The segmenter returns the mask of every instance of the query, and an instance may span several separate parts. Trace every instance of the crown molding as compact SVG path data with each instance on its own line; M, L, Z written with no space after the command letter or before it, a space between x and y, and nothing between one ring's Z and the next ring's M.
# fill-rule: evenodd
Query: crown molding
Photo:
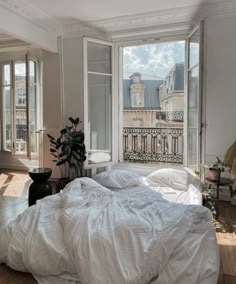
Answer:
M191 27L197 22L201 19L205 17L224 17L236 15L236 4L235 0L222 0L218 2L196 6L188 6L180 8L173 8L147 13L111 18L97 21L93 21L89 23L91 25L103 30L116 36L120 33L126 31L137 30L139 29L144 30L150 29L150 27L155 27L157 31L158 27L164 29L165 25L169 29L171 25L176 30L176 25L180 25L183 23Z
M90 24L111 33L123 30L129 30L141 27L142 28L153 26L162 26L166 24L168 25L180 22L186 22L192 19L193 15L196 10L197 6L192 6L188 7L175 9L174 8L153 12L138 14L119 17L112 18L96 21L90 22Z
M97 37L102 36L103 38L107 38L108 36L108 35L105 31L101 29L83 22L75 22L71 24L67 24L63 26L63 38L69 38L80 37L84 36Z
M159 30L165 31L165 26L168 31L172 27L179 30L181 25L192 26L195 22L204 17L222 17L236 15L236 0L219 0L214 3L199 5L195 5L183 7L166 9L164 10L117 17L102 20L86 22L82 22L78 21L74 23L64 25L60 22L51 17L41 10L32 5L29 0L0 0L0 8L3 8L18 16L23 18L37 27L54 35L72 36L91 35L109 34L117 38L120 32L120 34L133 31L134 32L143 31L143 32Z
M150 26L143 28L137 28L133 29L114 32L111 35L111 37L114 42L127 41L134 41L140 38L142 38L142 42L143 40L147 40L149 39L150 41L155 40L155 41L162 40L160 41L170 40L170 38L177 38L182 39L186 37L186 36L192 28L192 24L191 26L190 23L186 22L184 23L178 23L174 25L173 24L158 26Z
M22 1L16 0L0 0L0 7L5 9L21 17L47 32L56 33L57 35L61 34L63 28L62 24L56 21L56 20L45 13L42 10L35 8L35 6L29 4L30 1L20 0Z

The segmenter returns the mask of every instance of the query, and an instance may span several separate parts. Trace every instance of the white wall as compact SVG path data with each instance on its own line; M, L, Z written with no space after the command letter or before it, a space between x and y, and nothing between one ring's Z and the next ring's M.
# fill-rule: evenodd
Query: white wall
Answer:
M210 162L215 159L216 156L223 158L226 151L230 145L234 142L236 135L236 64L236 39L235 35L236 25L236 16L228 18L209 19L207 25L206 43L207 47L206 61L207 67L206 90L206 123L209 125L206 130L206 161Z
M59 170L51 160L54 158L50 155L49 146L49 140L46 133L48 133L55 137L58 137L59 131L62 127L62 121L63 119L61 109L62 111L61 92L61 88L60 65L60 55L51 53L43 50L43 103L42 101L43 109L43 114L42 129L44 130L41 134L41 144L44 147L41 147L42 163L42 167L48 167L53 169L52 177L56 177L59 176Z

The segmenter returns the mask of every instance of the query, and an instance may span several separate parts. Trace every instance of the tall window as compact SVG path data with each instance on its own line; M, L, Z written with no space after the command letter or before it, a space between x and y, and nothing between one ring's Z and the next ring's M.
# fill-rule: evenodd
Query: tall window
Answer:
M36 132L37 126L37 61L29 59L24 61L22 60L12 61L2 64L2 117L3 122L2 127L2 150L10 151L14 154L27 156L30 158L37 156L38 148L38 144Z
M183 122L184 102L184 73L185 41L177 41L175 42L170 42L123 47L123 61L123 82L123 127L120 134L123 145L122 153L120 153L120 160L128 162L153 163L162 162L183 164L183 130L184 126Z

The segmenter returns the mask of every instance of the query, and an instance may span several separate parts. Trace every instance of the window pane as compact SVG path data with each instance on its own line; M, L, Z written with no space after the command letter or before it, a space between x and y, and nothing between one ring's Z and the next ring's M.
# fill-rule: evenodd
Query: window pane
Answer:
M188 167L190 167L194 169L198 168L199 158L200 153L199 152L199 147L200 143L199 136L199 131L200 127L199 122L199 106L200 108L199 101L200 96L199 83L199 67L200 57L199 53L200 43L200 28L189 38L189 60L188 83L188 114L187 145L187 163Z
M89 74L88 77L88 114L90 131L90 143L88 153L88 164L94 164L103 162L107 162L112 160L111 152L112 138L111 134L112 132L112 116L111 112L112 106L112 101L111 97L112 91L112 77L108 76Z
M199 102L199 69L197 65L196 67L189 72L189 105L188 126L188 161L189 165L196 165L198 160L198 151L197 153L198 147L198 124Z
M36 62L32 60L30 60L29 67L30 71L29 69L30 75L30 82L36 84Z
M26 73L25 62L18 62L16 63L15 64L15 127L16 125L15 134L15 153L18 154L26 154L27 148L27 111L26 90Z
M7 151L11 151L12 145L12 144L11 137L12 139L11 130L12 132L11 123L11 104L10 91L10 87L6 86L8 87L3 87L2 92L3 90L3 149Z
M192 67L199 64L199 28L192 36L190 39L189 54L189 68L193 68Z
M95 72L102 73L111 74L111 46L109 46L92 42L88 42L88 71L91 72Z
M37 110L36 105L37 107L36 87L36 62L31 60L30 61L30 66L29 64L30 70L30 81L29 100L29 120L30 138L31 154L35 156L36 154L37 156L38 149L37 132L36 134L37 128Z
M3 67L3 85L10 85L10 64L5 64Z

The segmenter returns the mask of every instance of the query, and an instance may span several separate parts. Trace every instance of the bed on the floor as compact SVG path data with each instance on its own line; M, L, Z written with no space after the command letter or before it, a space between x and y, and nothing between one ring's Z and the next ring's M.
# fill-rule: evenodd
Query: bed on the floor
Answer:
M40 284L71 284L75 283L88 284L191 284L217 284L219 265L219 251L216 241L211 212L207 209L201 206L200 183L195 180L185 171L167 169L157 171L145 178L140 177L134 173L126 171L113 170L99 174L92 179L88 178L79 178L67 185L64 190L57 194L38 201L36 205L29 208L1 230L0 235L0 261L17 270L31 272Z

